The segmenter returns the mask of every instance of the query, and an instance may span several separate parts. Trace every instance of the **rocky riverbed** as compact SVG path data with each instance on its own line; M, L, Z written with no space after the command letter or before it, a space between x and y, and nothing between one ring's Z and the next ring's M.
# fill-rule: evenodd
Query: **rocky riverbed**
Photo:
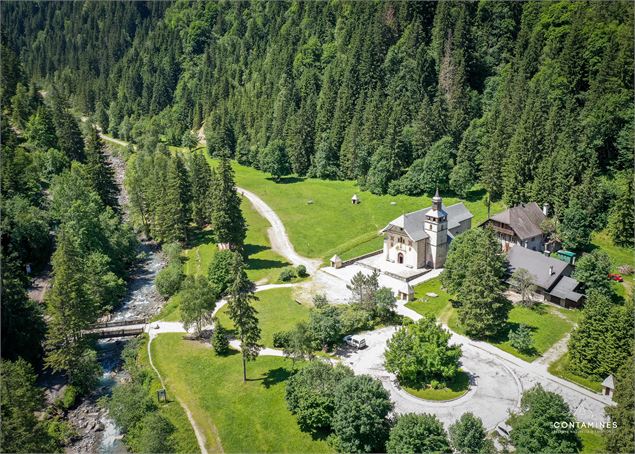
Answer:
M98 357L104 372L99 387L79 405L68 413L67 418L77 433L74 442L66 448L68 453L122 453L127 452L121 440L121 434L106 411L99 403L100 399L111 394L113 386L129 379L128 375L122 369L121 352L129 338L112 338L98 341ZM149 318L158 313L164 301L154 286L154 278L165 262L157 244L150 242L142 242L140 246L140 259L137 267L130 277L127 295L119 309L115 310L110 320L124 320L130 318ZM51 398L62 393L59 386L57 391L52 390Z

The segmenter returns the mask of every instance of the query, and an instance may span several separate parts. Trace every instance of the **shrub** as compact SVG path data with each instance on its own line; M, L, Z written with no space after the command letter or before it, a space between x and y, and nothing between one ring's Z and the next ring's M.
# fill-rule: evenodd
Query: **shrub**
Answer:
M330 429L335 408L335 392L339 384L344 378L353 376L353 371L344 366L332 366L323 362L316 361L310 363L290 378L287 382L285 397L289 410L297 416L299 426L303 431L316 432Z
M308 275L307 272L306 267L303 265L298 265L296 268L296 275L299 277L305 277Z
M288 347L291 334L291 332L287 331L282 331L278 332L273 333L273 346L276 348L283 348Z
M130 442L135 452L152 453L174 452L173 442L170 436L175 430L174 425L164 417L155 412L147 414L133 430L130 437Z
M394 453L421 452L427 452L446 453L451 452L448 439L442 423L438 420L436 416L428 414L418 414L408 413L398 417L395 424L390 432L389 439L386 445L386 452L390 454Z
M68 385L65 389L61 402L63 409L70 409L75 403L77 399L79 393L76 387L72 385Z
M293 269L287 268L281 272L279 276L279 280L283 282L287 282L291 280L295 277L295 273Z
M149 413L155 410L156 406L151 399L146 388L138 383L133 382L117 385L113 390L112 395L107 405L110 415L121 429L123 433L127 433Z
M227 332L223 326L221 325L219 321L216 321L211 341L213 349L217 355L226 355L229 351L230 344L227 336Z
M162 251L166 258L168 264L177 263L182 263L182 258L181 256L182 252L182 248L179 243L173 242L175 243L170 243L162 245Z
M510 331L509 335L509 339L511 346L515 348L519 351L523 353L530 353L534 350L533 341L530 329L525 325L521 324L516 331Z
M181 268L181 264L173 262L158 273L155 279L155 283L158 291L164 298L168 298L175 294L179 289L184 278L184 275Z

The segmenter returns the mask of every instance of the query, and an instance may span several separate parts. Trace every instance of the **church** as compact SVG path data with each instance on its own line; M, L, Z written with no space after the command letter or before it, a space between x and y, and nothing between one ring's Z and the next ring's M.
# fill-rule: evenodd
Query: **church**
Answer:
M383 259L387 262L397 264L412 269L434 269L443 267L446 259L449 245L455 236L471 228L471 220L473 216L463 203L458 203L447 207L443 205L442 199L437 191L432 200L432 206L405 214L393 220L381 231L384 236Z

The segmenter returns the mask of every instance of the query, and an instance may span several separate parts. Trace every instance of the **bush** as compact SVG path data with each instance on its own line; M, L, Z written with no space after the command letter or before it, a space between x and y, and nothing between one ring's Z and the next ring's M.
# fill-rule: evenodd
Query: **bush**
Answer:
M358 331L372 328L372 324L371 322L372 318L371 314L360 306L355 304L351 304L341 308L341 314L340 318L341 322L341 329L343 333L352 333Z
M216 253L213 257L208 269L208 278L217 295L223 295L227 290L231 282L232 278L230 271L231 264L234 259L234 253L230 250L223 250Z
M296 275L299 277L306 277L308 274L305 266L303 265L298 265L296 268Z
M148 391L144 386L134 382L117 385L113 390L112 395L107 404L110 415L123 432L127 433L149 413L155 410L156 406L149 396Z
M285 396L288 408L298 419L298 423L302 431L315 432L330 430L333 414L335 410L335 392L339 384L344 378L353 376L353 371L344 366L339 365L335 367L320 361L311 362L287 381Z
M291 332L287 331L282 331L278 332L273 333L273 346L276 348L284 348L288 346L291 335Z
M390 454L394 453L421 452L430 452L445 453L452 452L450 448L448 439L442 423L438 419L436 416L429 414L418 414L408 413L398 417L395 424L390 432L389 439L386 445L386 452Z
M175 243L170 243L162 245L162 251L166 258L168 264L177 263L182 263L182 248L179 243L173 242Z
M175 294L179 289L184 278L180 263L173 262L159 272L154 280L158 291L164 298L168 298Z
M522 324L514 331L509 331L509 337L510 345L515 348L519 351L523 353L531 353L534 349L533 340L530 329L526 325Z
M174 452L174 448L171 436L175 429L174 425L164 417L155 412L147 414L134 429L129 438L134 452L151 453L161 453Z
M79 393L76 387L72 385L68 385L65 389L61 401L62 407L67 410L71 408L75 403L77 399Z
M229 352L230 346L229 342L225 328L221 325L219 321L216 321L211 341L213 349L217 355L225 355Z
M279 276L279 280L283 282L287 282L291 280L296 276L294 270L290 268L286 268L281 272Z

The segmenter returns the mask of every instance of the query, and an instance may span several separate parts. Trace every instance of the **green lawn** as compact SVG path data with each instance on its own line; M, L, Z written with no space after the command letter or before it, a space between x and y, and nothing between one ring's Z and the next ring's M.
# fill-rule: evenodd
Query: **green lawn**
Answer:
M569 356L567 353L549 365L548 370L551 374L572 382L596 392L602 392L602 387L600 382L596 382L579 376L574 374L568 370Z
M176 453L187 453L198 452L198 445L195 434L189 421L183 409L177 401L171 399L166 403L159 404L159 410L160 414L168 419L174 426L175 430L171 437L176 449ZM147 334L146 341L141 343L139 347L138 362L142 367L150 371L150 388L149 393L153 400L156 399L156 393L162 386L157 376L151 369L148 358L147 347Z
M419 389L404 387L404 390L410 394L422 399L440 401L455 399L467 393L469 389L469 375L461 370L454 379L450 382L446 388L440 389L435 389L427 387Z
M569 332L577 322L581 314L579 310L569 310L548 305L538 305L532 309L515 305L510 312L508 320L509 329L515 329L521 324L527 325L533 332L534 346L536 350L533 354L525 354L518 351L510 345L507 339L507 333L499 339L490 340L490 343L507 352L528 361L535 360ZM460 334L466 334L459 322L457 312L450 303L451 296L441 288L440 279L434 278L415 287L415 301L409 303L405 306L423 315L430 315L447 324L449 328ZM426 296L428 292L437 293L437 298Z
M281 270L289 264L280 256L272 251L267 232L270 225L266 219L259 215L250 203L245 198L241 206L247 225L247 233L245 241L245 249L249 257L247 263L247 274L251 281L263 283L276 281ZM190 242L193 246L183 252L185 258L184 271L186 275L207 275L208 269L217 248L210 230L205 230L201 232L196 232Z
M415 300L406 304L406 307L414 310L422 315L429 315L439 319L442 321L447 322L442 315L452 309L450 302L450 296L441 286L440 278L433 278L415 287ZM436 293L438 297L432 297L425 295L428 293Z
M581 454L602 454L606 452L605 444L605 440L603 435L601 431L597 429L587 428L582 428L579 433L582 443L582 447Z
M374 238L376 233L390 221L404 213L431 206L430 197L390 196L378 196L362 190L352 181L330 181L308 178L288 177L277 183L270 179L268 174L249 167L234 163L237 184L241 187L253 191L274 209L283 222L295 248L302 255L327 259L336 253L345 258L350 258L381 248L381 241ZM487 218L487 209L484 201L485 193L481 190L472 192L465 203L476 218L471 222L476 225ZM491 213L496 213L504 208L502 202L492 204ZM362 203L354 206L350 200L353 194L358 194ZM456 198L447 197L443 201L448 205L458 202Z
M279 288L256 293L258 300L253 304L257 311L262 335L261 342L268 347L273 347L273 333L280 331L284 331L292 329L299 322L308 319L309 307L305 305L297 303L292 296L293 288ZM217 315L223 326L232 330L233 326L228 316L228 309L226 305L219 311Z
M260 357L254 362L248 363L248 382L242 383L242 360L238 353L222 357L216 356L210 347L197 342L185 341L180 334L161 334L152 343L153 360L166 382L168 397L177 396L187 405L198 424L204 431L206 439L213 440L217 430L224 452L333 452L325 441L315 440L308 434L300 431L295 417L288 411L284 398L285 383L293 368L288 360L278 357ZM208 443L209 452L219 452L212 443Z
M605 251L611 259L613 266L613 271L617 272L618 266L626 264L635 265L635 249L631 248L618 246L613 243L607 231L603 230L604 231L592 233L592 245ZM619 283L615 282L614 285L617 294L625 298L633 294L633 287L635 283L635 276L624 276L624 283Z

